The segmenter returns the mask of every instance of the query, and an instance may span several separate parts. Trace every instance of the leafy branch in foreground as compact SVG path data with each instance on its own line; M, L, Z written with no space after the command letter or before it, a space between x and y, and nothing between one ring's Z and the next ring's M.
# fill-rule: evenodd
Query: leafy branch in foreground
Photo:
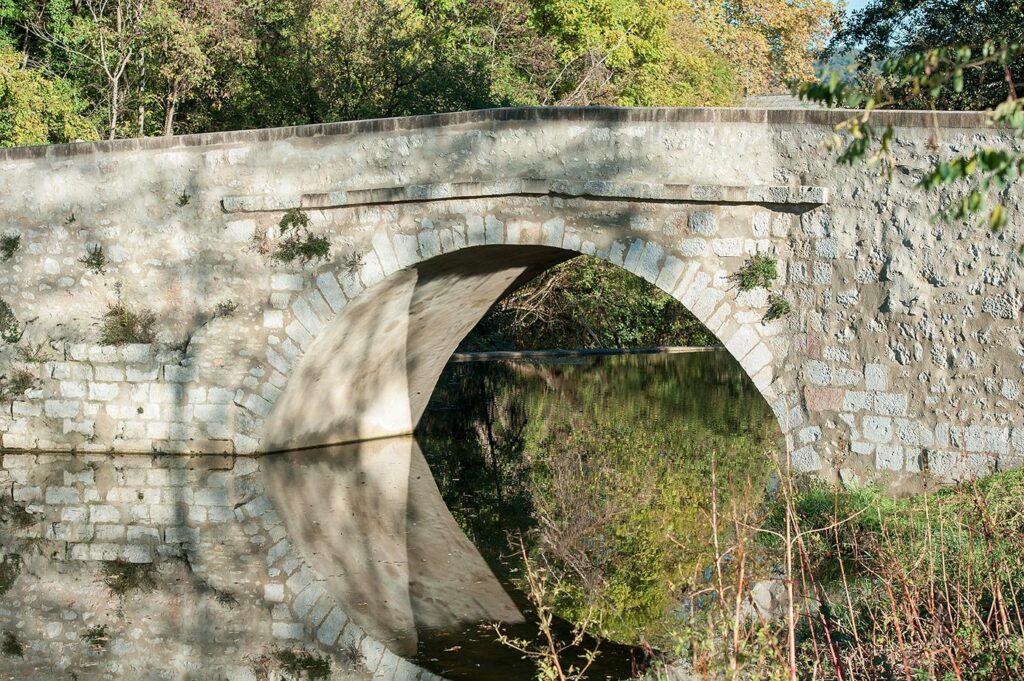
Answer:
M833 148L841 148L837 161L849 165L865 160L869 166L881 166L889 178L895 165L893 146L895 133L892 124L879 128L873 120L873 112L896 105L903 97L925 97L933 103L945 92L963 92L965 72L996 66L1005 70L1007 87L1006 100L987 113L992 124L1008 129L1018 138L1024 138L1024 100L1018 100L1010 68L1011 63L1024 54L1024 44L987 42L978 50L967 47L931 49L885 60L877 65L877 74L849 79L833 69L820 80L796 85L793 91L801 98L824 106L863 109L837 125ZM937 216L948 221L974 217L994 231L1006 223L1005 207L995 195L1024 175L1024 152L1006 148L982 147L934 164L917 185L928 191L965 182L967 187L961 199L947 202ZM843 134L848 136L844 145Z

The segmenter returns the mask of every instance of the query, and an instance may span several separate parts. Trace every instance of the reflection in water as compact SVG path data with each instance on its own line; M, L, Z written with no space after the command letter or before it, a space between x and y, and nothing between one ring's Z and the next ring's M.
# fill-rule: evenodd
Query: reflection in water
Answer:
M348 615L368 632L402 655L416 653L418 629L456 630L478 622L521 622L523 617L483 559L449 514L416 442L411 438L394 438L290 453L264 458L266 490L276 503L297 548L326 582L328 590L348 608Z
M602 584L639 570L633 544L615 546L618 537L657 543L656 535L645 536L645 522L662 535L668 517L684 550L665 551L649 576L644 610L627 599L616 605L619 617L608 620L612 637L625 643L659 640L655 634L669 627L690 570L706 567L708 536L696 524L707 496L710 452L716 452L721 494L736 493L729 481L745 476L765 479L765 448L773 429L769 410L735 362L723 353L661 357L621 357L564 362L449 365L418 429L416 438L393 438L264 457L265 487L282 514L292 540L357 624L398 652L451 679L533 678L534 667L517 652L498 643L490 623L501 622L512 637L536 639L529 601L517 589L520 565L509 557L508 531L538 534L538 516L557 525L579 508L589 513L619 492L638 500L643 514L630 513L629 525L584 538L583 544L602 544ZM590 679L626 678L643 656L638 649L605 641ZM598 470L600 477L583 477L579 494L569 499L560 482L560 457L569 452L581 471ZM570 625L556 620L558 631L567 637Z

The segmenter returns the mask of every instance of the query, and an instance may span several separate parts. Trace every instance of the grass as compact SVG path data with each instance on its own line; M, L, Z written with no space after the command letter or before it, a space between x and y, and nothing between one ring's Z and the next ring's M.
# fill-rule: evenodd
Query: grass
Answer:
M283 672L290 674L305 674L309 680L329 679L331 668L329 659L301 649L279 649L274 651L273 656Z
M78 262L84 265L95 274L102 275L106 273L107 259L101 244L94 244L87 247L87 254L79 259Z
M763 317L763 321L770 322L786 316L791 312L791 304L781 294L775 293L770 293L768 300L768 307Z
M10 305L0 297L0 338L7 343L13 344L18 342L21 338L23 333L19 323Z
M107 629L107 625L94 625L82 633L81 638L90 644L97 650L104 650L110 638Z
M151 563L133 563L118 560L104 562L102 569L104 584L116 595L123 597L137 591L145 593L153 591L156 587L154 575L155 571L155 565Z
M2 641L0 639L0 654L9 657L23 657L24 651L24 646L13 632L8 630L3 633Z
M8 233L0 237L0 260L5 262L11 260L16 252L21 247L21 238L19 234L12 233Z
M748 291L757 288L769 288L777 277L777 263L775 257L762 253L758 253L751 256L735 274L734 277L741 291Z
M138 311L130 307L121 300L110 306L102 318L100 334L100 343L104 345L120 345L136 343L152 343L155 339L155 333L153 328L155 324L155 314L147 310Z

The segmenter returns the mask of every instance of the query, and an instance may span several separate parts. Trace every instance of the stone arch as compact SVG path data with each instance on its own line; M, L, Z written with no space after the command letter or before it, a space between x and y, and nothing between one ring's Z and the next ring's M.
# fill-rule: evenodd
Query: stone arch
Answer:
M785 322L764 322L765 290L740 294L730 276L754 251L772 252L784 257L786 237L793 212L762 204L716 205L646 201L597 204L603 224L586 225L596 207L554 197L541 199L479 202L425 202L387 215L398 224L375 227L368 246L348 259L357 266L322 273L289 304L292 319L284 327L286 338L273 340L265 352L282 390L243 402L264 417L260 448L269 451L408 434L416 425L443 367L461 339L500 297L553 265L580 254L592 255L632 272L680 301L723 342L771 405L783 391L777 366L789 347ZM416 231L400 228L411 221Z

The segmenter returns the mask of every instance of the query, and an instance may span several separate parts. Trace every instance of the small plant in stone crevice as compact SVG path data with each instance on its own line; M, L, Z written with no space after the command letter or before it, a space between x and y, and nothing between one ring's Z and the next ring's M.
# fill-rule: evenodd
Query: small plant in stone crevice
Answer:
M87 629L81 634L81 638L92 646L97 651L105 649L110 639L107 629L107 625L95 625Z
M769 294L768 303L768 307L763 317L763 321L770 322L781 318L787 315L791 312L791 305L788 300L778 293L773 292Z
M0 654L9 657L23 657L24 653L24 646L14 633L8 630L3 633L2 639L0 639Z
M0 524L9 525L17 529L23 529L32 525L37 521L37 517L31 513L22 505L13 500L10 496L2 496L0 499Z
M184 189L181 194L177 199L177 207L181 208L186 206L189 204L191 197Z
M7 233L0 237L0 260L5 262L12 259L16 251L18 251L21 245L21 235L14 233Z
M232 316L238 308L238 303L231 299L230 299L217 303L214 308L212 315L213 318L224 318Z
M0 376L0 401L5 402L9 400L23 395L33 388L35 384L36 375L32 372L26 369L19 368L12 371L10 376Z
M4 554L0 559L0 596L5 595L14 584L21 572L22 564L22 560L20 554L16 553Z
M136 310L120 299L118 302L108 307L101 320L100 337L100 343L104 345L120 345L138 343L152 343L155 338L154 326L156 321L156 315L150 310Z
M73 212L65 219L65 223L70 226L70 225L74 224L77 220L76 216L74 212Z
M155 565L151 563L134 563L118 560L104 562L102 569L103 581L113 594L123 597L137 591L145 593L153 591L156 587L155 574Z
M22 328L9 304L0 297L0 339L7 343L12 344L17 343L21 339L23 332Z
M304 674L311 681L330 678L331 669L329 658L314 654L302 649L278 649L273 652L273 657L284 673L297 675Z
M769 288L777 276L777 263L775 258L765 253L756 253L749 258L732 277L737 281L740 291L748 291L757 288Z
M314 234L309 230L309 218L306 213L298 209L290 209L284 215L279 223L280 237L277 248L271 257L280 262L289 263L297 261L304 265L314 260L326 260L330 254L330 241L322 236Z
M101 244L94 244L87 247L87 254L77 260L95 274L102 275L106 273L107 259Z

